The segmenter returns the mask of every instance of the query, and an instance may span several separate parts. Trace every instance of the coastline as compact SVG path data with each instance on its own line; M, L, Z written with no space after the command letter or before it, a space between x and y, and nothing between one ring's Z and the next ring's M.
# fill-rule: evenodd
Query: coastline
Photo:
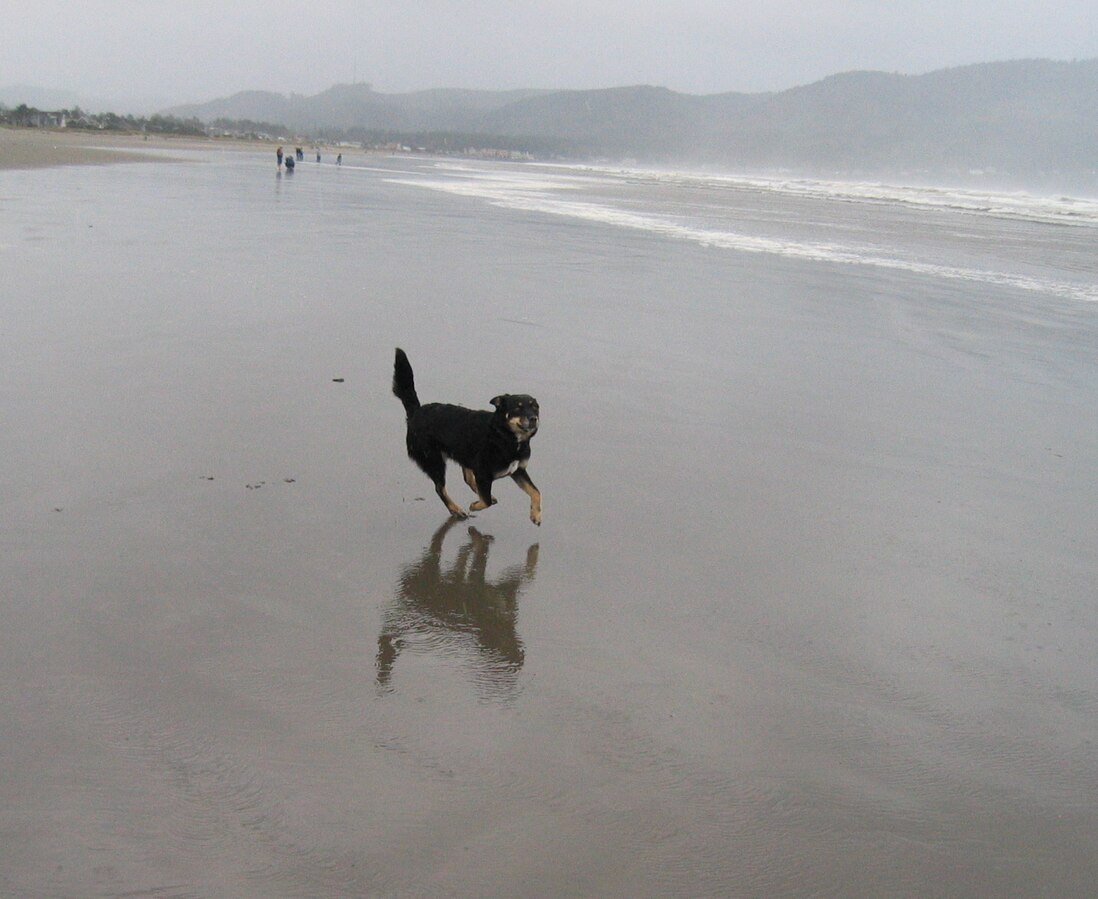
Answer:
M158 160L163 161L163 156L140 152L141 150L206 149L214 146L239 150L256 149L254 142L234 140L156 135L149 136L117 132L82 131L78 130L0 127L0 170L36 168L70 165L97 165Z
M594 176L564 181L538 170L395 158L347 168L309 163L291 178L275 172L272 143L92 133L60 145L197 165L80 168L1 177L4 278L0 533L4 533L0 700L10 711L0 792L0 894L117 895L167 890L198 895L504 894L531 882L563 894L916 894L931 876L945 893L1082 895L1098 876L1094 702L1098 553L1084 538L1098 502L1094 371L1098 306L1059 296L1048 285L1087 282L1094 230L892 203L858 202ZM482 405L499 389L533 391L548 412L531 467L549 512L534 529L523 492L501 481L498 506L462 523L450 519L403 447L404 412L389 391L395 345L408 346L424 399ZM1031 276L1039 289L939 274L963 270ZM790 250L837 246L863 254L846 260ZM737 250L739 232L769 240L761 253Z

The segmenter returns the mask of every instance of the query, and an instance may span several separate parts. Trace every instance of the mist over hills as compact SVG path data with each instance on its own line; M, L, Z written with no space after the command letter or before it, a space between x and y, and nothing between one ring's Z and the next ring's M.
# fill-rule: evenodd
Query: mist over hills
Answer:
M758 170L782 170L815 175L869 177L902 174L910 177L969 176L979 172L1004 184L1043 184L1059 190L1078 185L1098 188L1098 59L1080 61L1022 60L972 65L912 76L865 70L840 74L806 85L772 93L691 95L649 85L593 90L533 90L491 91L447 89L385 94L365 84L339 85L312 96L252 90L205 103L176 106L162 112L182 118L247 120L282 124L292 134L365 141L385 134L404 142L453 148L468 145L527 150L535 155ZM449 134L447 142L426 139Z
M87 112L95 113L116 112L139 115L151 114L173 102L172 98L158 97L130 97L125 100L108 97L91 95L73 90L62 90L23 84L12 84L0 88L0 105L14 108L22 104L44 110L72 109L78 107Z
M289 128L309 132L359 129L367 131L421 132L448 131L484 134L489 132L482 127L484 116L503 107L519 103L544 92L525 90L500 92L451 89L440 89L401 94L385 94L376 92L367 84L347 85L343 83L311 96L295 94L285 95L264 91L249 91L201 104L190 104L173 107L165 113L187 118L194 117L207 121L219 119L241 119L281 123Z
M1098 60L1077 61L1021 60L952 68L914 76L865 71L838 74L811 84L773 93L690 95L651 85L580 91L485 91L439 90L400 94L379 94L366 85L339 85L312 97L252 91L201 104L174 107L166 112L182 117L247 119L274 122L309 133L347 134L452 132L479 136L487 146L496 138L526 144L535 153L550 145L558 155L634 160L654 164L682 164L854 175L995 173L1004 179L1094 182L1098 168Z

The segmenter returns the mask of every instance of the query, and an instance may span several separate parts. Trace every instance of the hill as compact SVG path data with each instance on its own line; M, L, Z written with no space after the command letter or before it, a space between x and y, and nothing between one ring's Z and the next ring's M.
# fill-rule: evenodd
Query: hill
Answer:
M1063 176L1093 178L1098 167L1098 60L1070 62L1023 60L967 66L913 76L874 72L848 72L777 93L689 95L650 85L581 91L481 91L441 90L402 94L379 94L366 85L340 85L311 97L251 91L205 104L175 107L165 112L183 118L236 118L281 122L290 128L316 132L449 132L507 141L508 147L527 142L533 151L550 144L576 156L629 157L649 163L681 163L867 175L895 172L960 173L983 169L1018 179Z
M309 130L355 129L397 131L436 131L479 132L478 124L486 114L545 92L530 90L500 92L440 89L401 94L385 94L376 92L367 84L335 86L313 96L256 91L244 92L205 103L172 107L182 112L171 113L183 117L196 117L206 121L217 119L249 119L279 122L292 129Z

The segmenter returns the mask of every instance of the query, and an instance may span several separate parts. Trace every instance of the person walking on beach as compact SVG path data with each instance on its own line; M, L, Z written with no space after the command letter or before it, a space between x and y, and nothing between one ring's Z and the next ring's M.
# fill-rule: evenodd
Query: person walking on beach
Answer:
M337 166L341 166L342 162L342 155L340 152L337 156L337 158L336 162Z
M321 154L319 150L317 150L316 155L316 162L319 163L321 162Z
M283 163L283 155L284 155L282 146L279 146L276 151L277 163L278 169L281 170Z

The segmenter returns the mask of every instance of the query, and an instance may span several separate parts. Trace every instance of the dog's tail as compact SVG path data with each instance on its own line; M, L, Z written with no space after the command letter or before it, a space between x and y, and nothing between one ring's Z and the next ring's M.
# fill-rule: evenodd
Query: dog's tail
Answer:
M412 368L403 349L397 348L395 352L395 359L392 389L395 396L400 399L406 411L406 415L410 417L421 406L415 388Z

